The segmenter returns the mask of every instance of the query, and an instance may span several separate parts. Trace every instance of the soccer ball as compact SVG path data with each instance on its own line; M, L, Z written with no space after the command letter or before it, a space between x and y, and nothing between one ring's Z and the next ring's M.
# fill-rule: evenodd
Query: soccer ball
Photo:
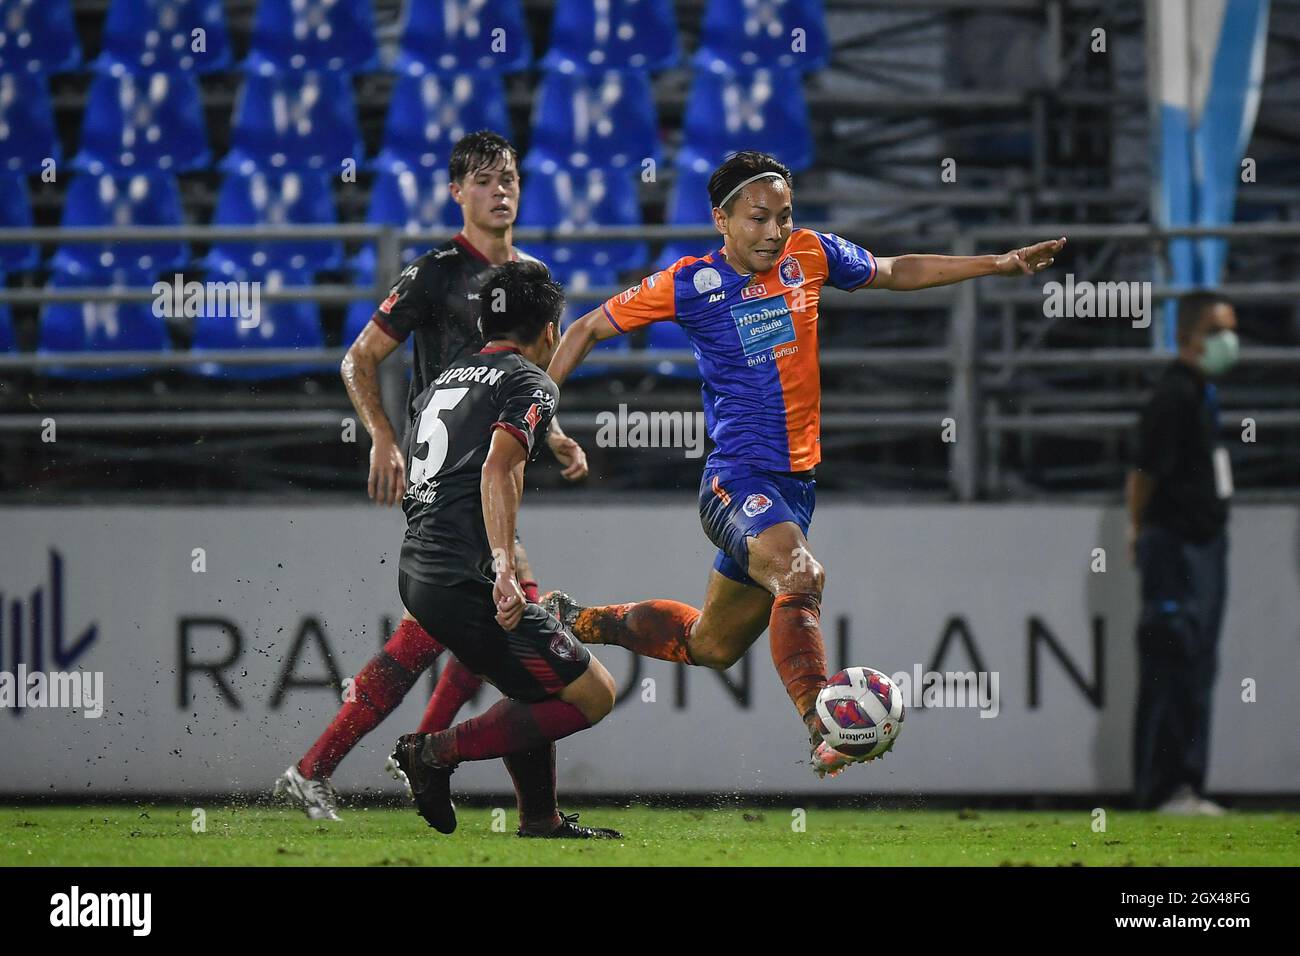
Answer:
M847 756L870 759L889 751L898 735L905 715L905 706L899 689L887 675L867 667L852 667L836 673L819 693L815 707L823 727L823 738L828 745Z

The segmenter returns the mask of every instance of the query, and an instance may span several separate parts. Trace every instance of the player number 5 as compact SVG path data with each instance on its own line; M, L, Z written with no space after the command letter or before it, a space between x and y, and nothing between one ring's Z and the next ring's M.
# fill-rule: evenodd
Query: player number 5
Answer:
M428 442L429 446L427 454L424 458L414 458L409 479L410 487L416 487L428 476L436 475L443 465L448 451L449 435L446 424L438 418L441 411L453 409L469 391L468 387L435 390L419 419L415 439L416 446Z

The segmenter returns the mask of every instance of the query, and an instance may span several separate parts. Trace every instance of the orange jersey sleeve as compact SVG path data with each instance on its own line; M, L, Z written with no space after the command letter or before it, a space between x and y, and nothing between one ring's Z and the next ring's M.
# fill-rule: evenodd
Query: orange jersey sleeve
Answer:
M647 276L641 283L606 301L602 308L607 321L620 333L626 333L658 321L674 320L676 315L675 277L677 272L686 264L695 261L695 257L685 257L665 269Z

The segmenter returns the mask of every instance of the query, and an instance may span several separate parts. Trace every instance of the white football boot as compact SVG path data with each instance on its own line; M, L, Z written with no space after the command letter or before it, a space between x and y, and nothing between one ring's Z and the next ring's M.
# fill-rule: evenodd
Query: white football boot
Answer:
M275 796L284 798L303 809L309 819L338 821L340 818L337 813L337 794L327 778L316 780L304 777L295 766L290 766L275 780L274 791Z
M823 740L815 743L811 753L811 761L814 771L819 778L835 777L851 764L871 762L882 757L892 749L894 741L890 741L889 746L885 750L873 757L851 757L836 750Z

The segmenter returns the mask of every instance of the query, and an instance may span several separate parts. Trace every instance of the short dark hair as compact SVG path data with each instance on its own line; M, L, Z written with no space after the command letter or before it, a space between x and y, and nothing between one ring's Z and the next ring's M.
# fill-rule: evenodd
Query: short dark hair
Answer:
M485 341L507 338L523 344L532 344L551 322L558 322L565 305L564 291L552 278L547 266L535 261L512 261L497 267L489 273L480 291L480 329Z
M448 169L451 182L459 182L467 176L504 163L507 157L512 158L518 169L518 153L514 146L500 134L486 129L464 135L454 146L449 159Z
M726 159L713 173L709 181L708 189L711 206L715 208L722 206L724 201L739 184L755 176L765 173L779 174L788 187L792 187L792 175L790 169L769 154L757 151L741 151ZM727 202L728 206L735 200L733 195ZM724 207L724 211L729 212L730 208Z
M1205 317L1217 306L1231 304L1229 300L1220 293L1209 290L1195 290L1181 295L1178 301L1176 340L1181 345L1189 342L1200 326Z

